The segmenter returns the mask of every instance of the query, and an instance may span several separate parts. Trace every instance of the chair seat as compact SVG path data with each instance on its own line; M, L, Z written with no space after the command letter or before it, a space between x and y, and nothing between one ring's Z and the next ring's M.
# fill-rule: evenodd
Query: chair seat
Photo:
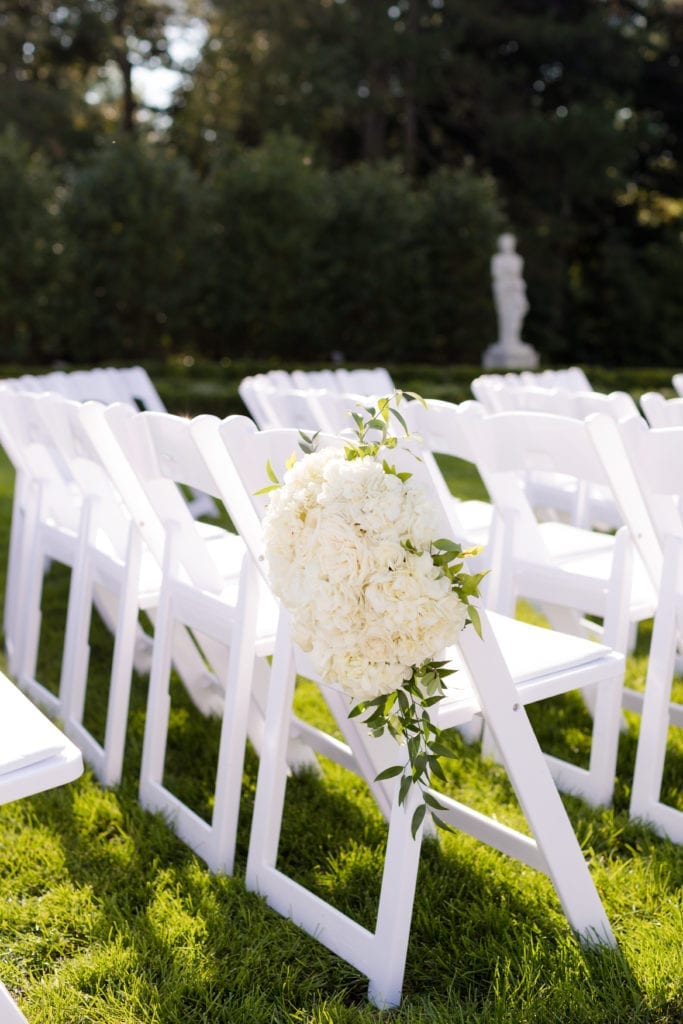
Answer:
M557 674L581 669L596 668L604 664L609 672L614 672L613 660L620 657L603 644L580 637L534 625L493 612L488 612L489 621L514 683L518 687L522 700L535 700L557 693L555 682ZM439 718L447 725L463 724L465 707L478 706L472 692L470 679L457 648L449 648L445 654L456 672L449 680L446 699L439 706Z
M17 688L8 678L0 673L0 803L4 803L70 782L82 774L83 766L80 751Z
M609 547L592 552L580 552L573 556L564 558L557 567L558 571L569 573L579 578L583 578L594 586L608 586L613 569L613 551ZM629 607L632 615L639 621L652 616L657 606L657 595L644 565L638 553L634 552L631 592ZM534 572L533 567L521 562L520 570Z
M614 539L613 535L585 529L561 522L553 521L539 523L539 531L549 554L555 563L584 553L592 555L597 552L604 551L611 552L614 544Z
M484 543L488 541L493 515L493 508L490 503L478 500L457 501L457 514L468 535L480 543Z

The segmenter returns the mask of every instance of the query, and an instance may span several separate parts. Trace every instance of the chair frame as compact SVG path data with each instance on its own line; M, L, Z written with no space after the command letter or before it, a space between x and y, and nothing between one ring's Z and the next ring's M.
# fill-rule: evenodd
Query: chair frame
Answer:
M297 674L316 680L316 673L291 640L289 616L281 610L272 666L266 717L266 740L262 749L247 867L247 886L262 894L273 908L292 919L370 978L369 997L378 1007L397 1006L401 994L422 832L413 841L410 830L413 795L405 806L398 803L396 784L376 783L377 770L401 757L400 748L385 734L381 742L370 738L362 722L347 717L350 702L336 688L324 685L320 689L347 741L346 764L372 787L382 786L377 802L388 820L389 830L376 927L370 932L276 868L288 768L285 745L294 725L292 705ZM541 751L525 712L522 687L515 686L487 615L483 612L483 642L469 629L464 630L457 646L475 687L454 692L439 708L441 726L465 725L480 713L489 725L532 832L531 838L454 800L438 796L447 805L443 816L454 826L550 875L570 924L585 942L616 942L551 774L551 766ZM191 424L197 446L219 485L223 500L258 565L263 565L258 509L264 499L254 497L254 454L245 439L257 436L253 423L243 417L229 417L223 423L205 415ZM606 698L612 702L611 729L617 735L624 658L596 647L596 656L602 660ZM580 686L594 667L580 665L530 680L531 699ZM297 440L296 430L260 434L260 454L287 457ZM611 748L612 782L617 741Z

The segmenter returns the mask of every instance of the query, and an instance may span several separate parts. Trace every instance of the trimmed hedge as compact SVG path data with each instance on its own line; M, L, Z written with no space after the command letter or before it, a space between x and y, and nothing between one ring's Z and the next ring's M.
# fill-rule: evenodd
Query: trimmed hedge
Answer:
M334 172L318 166L300 142L287 137L270 138L259 148L226 152L203 180L169 149L132 142L109 143L61 179L10 132L0 137L0 199L4 214L0 245L0 325L3 360L28 363L130 361L189 352L217 360L221 357L305 361L339 358L360 363L432 362L436 365L479 364L484 350L497 337L489 264L499 233L506 225L493 182L467 170L439 169L415 187L392 164L358 165ZM521 235L531 307L523 332L547 363L601 362L606 365L678 365L683 359L683 289L683 244L674 231L645 236L637 249L616 228L609 238L597 239L580 261L566 269ZM539 296L538 283L544 272L566 275L563 317L549 299L555 285Z
M0 191L19 196L27 220L0 238L0 259L10 266L22 242L21 277L0 295L0 319L8 342L5 358L40 363L47 358L94 363L109 359L129 360L189 351L212 357L326 359L336 350L350 360L434 359L459 362L472 357L493 338L488 260L502 222L493 187L467 172L438 173L417 191L392 165L363 166L332 172L317 167L299 143L287 138L269 139L261 148L230 153L202 180L170 152L133 143L110 144L72 171L68 181L48 183L29 154L5 140L6 157L0 150Z

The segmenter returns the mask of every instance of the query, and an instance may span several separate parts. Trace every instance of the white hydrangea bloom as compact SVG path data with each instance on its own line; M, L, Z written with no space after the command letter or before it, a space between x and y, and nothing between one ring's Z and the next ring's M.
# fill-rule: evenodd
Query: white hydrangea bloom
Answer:
M294 640L307 652L324 680L336 683L356 700L366 700L393 691L412 676L414 667L438 658L465 625L467 610L432 557L429 548L439 526L429 496L410 478L404 482L371 457L347 460L342 449L326 448L300 459L285 475L282 487L274 491L264 521L265 546L272 588L292 614ZM405 550L407 541L418 551Z

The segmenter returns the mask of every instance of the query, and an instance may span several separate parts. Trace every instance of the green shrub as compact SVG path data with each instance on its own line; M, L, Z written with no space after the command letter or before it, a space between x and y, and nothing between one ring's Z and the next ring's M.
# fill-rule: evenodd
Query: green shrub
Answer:
M427 304L427 253L419 243L420 205L406 178L390 165L368 165L360 164L331 175L334 212L325 238L324 251L325 274L324 289L328 327L329 348L341 351L347 359L354 361L386 361L405 358L424 349L429 340L429 310Z
M112 144L90 159L74 176L63 209L66 285L62 310L63 322L68 325L63 351L64 357L77 361L111 358L132 359L144 354L152 356L184 343L194 323L192 284L190 262L197 225L196 181L182 162L161 151L131 142Z
M497 236L504 226L493 181L464 170L454 171L444 168L427 178L421 195L420 242L427 255L427 302L430 318L429 343L422 356L440 362L478 364L485 348L496 340L497 328L491 289L490 259L496 248ZM413 348L413 358L419 353Z
M33 154L12 129L0 135L0 201L3 229L0 235L0 334L4 359L8 361L15 359L29 363L50 357L57 348L57 322L54 313L61 248L54 199L56 180L39 154Z
M203 192L205 230L197 256L195 269L201 269L196 310L201 351L214 356L286 357L313 357L327 350L324 325L320 323L320 246L329 218L329 188L326 173L314 167L302 145L286 138L270 139L261 148L240 152L216 166L204 185Z
M683 360L683 295L679 286L683 275L683 248L679 234L673 231L651 238L643 237L643 244L636 248L625 234L616 229L596 243L590 257L570 278L569 313L565 327L565 338L553 358L559 361L592 361L596 352L607 353L610 366L680 365Z

